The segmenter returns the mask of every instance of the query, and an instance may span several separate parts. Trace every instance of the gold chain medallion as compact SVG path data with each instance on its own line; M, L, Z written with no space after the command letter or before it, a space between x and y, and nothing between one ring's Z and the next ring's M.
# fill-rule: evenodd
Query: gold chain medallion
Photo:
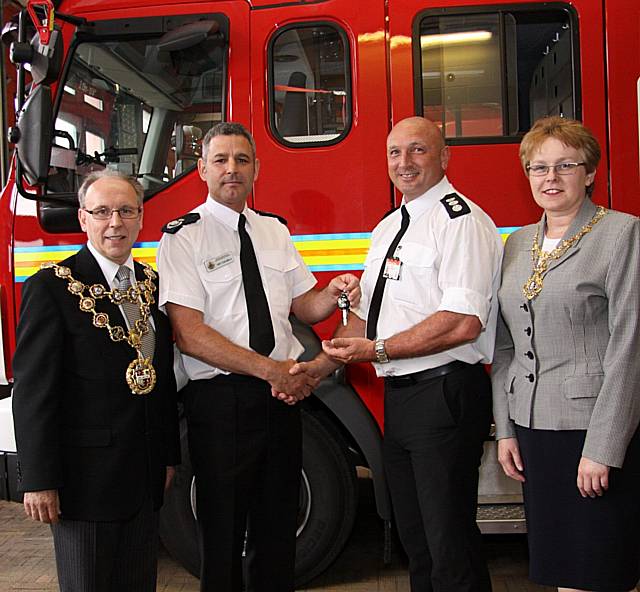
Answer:
M117 289L109 290L101 284L86 285L73 277L69 268L50 262L41 264L41 269L53 269L56 276L68 282L67 291L79 297L79 309L84 312L91 313L93 318L93 325L97 328L106 328L113 342L126 341L136 352L136 357L128 366L125 377L132 393L138 395L145 395L152 391L156 383L156 373L150 359L144 356L141 350L142 344L142 337L149 332L150 305L156 302L152 294L158 289L153 281L157 276L153 269L146 263L142 263L146 279L142 282L138 282L124 291ZM96 301L107 298L117 306L126 301L139 305L140 319L136 320L132 327L127 331L121 326L110 324L110 319L108 313L95 311ZM84 293L88 288L88 296Z
M135 394L142 395L147 394L152 391L156 383L156 372L149 358L145 358L138 348L138 358L132 361L129 365L126 371L126 380L131 390Z
M592 230L593 226L602 219L608 210L599 205L593 218L572 237L564 240L550 252L542 251L538 243L540 229L540 225L538 225L531 249L533 266L532 274L526 281L522 289L525 297L529 300L533 299L543 290L543 278L547 271L549 262L557 259L564 255L568 249L586 234Z

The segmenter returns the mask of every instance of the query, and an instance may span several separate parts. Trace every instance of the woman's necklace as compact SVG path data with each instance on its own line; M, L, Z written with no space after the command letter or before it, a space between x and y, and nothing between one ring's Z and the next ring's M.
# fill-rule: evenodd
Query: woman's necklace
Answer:
M150 307L155 301L153 294L157 288L153 281L158 276L148 264L142 263L146 279L125 291L115 289L109 290L101 284L86 285L72 276L70 268L52 263L43 263L40 268L45 269L52 268L56 276L68 282L67 288L70 293L79 297L79 309L84 312L92 314L94 327L107 329L111 340L115 342L126 341L136 352L136 358L129 364L125 376L128 385L134 394L143 395L152 391L156 383L156 373L150 359L145 357L142 352L142 338L149 330ZM138 305L140 317L127 332L121 325L111 325L109 315L104 312L99 312L95 310L96 300L107 298L117 306L127 301ZM88 287L88 295L84 292Z
M552 251L548 252L541 250L538 242L540 230L540 225L538 225L531 249L533 268L531 276L527 279L522 289L524 295L528 300L532 300L542 291L543 285L543 278L547 271L549 262L559 258L574 244L583 236L592 230L593 226L604 217L608 210L599 205L593 218L578 231L573 237L561 241Z

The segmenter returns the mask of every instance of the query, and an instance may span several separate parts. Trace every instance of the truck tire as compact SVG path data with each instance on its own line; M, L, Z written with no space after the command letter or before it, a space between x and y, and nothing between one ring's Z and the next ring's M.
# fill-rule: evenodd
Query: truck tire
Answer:
M303 411L303 467L301 481L296 554L296 586L301 586L320 574L333 562L342 550L353 527L357 505L357 480L354 466L349 457L348 447L340 433L324 414L313 414ZM164 505L160 514L160 537L169 554L194 575L198 577L200 564L195 516L195 485L189 457L186 435L186 421L181 423L182 463L177 469L173 487L166 493Z

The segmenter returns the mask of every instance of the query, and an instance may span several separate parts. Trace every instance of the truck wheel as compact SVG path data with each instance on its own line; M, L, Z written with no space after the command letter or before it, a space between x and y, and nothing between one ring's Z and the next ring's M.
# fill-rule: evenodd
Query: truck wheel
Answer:
M301 586L323 572L335 559L342 550L353 527L357 504L357 480L354 467L348 456L348 448L339 432L324 415L314 415L303 411L303 467L301 481L296 554L296 586ZM188 452L185 421L181 425L182 457L184 462L178 467L173 487L167 492L160 516L160 537L169 554L194 575L198 577L200 564L195 517L195 485Z
M334 425L323 414L314 415L303 412L303 465L298 522L296 553L296 585L301 586L323 572L336 558L342 550L352 530L357 508L357 479L354 466L348 457L348 446Z

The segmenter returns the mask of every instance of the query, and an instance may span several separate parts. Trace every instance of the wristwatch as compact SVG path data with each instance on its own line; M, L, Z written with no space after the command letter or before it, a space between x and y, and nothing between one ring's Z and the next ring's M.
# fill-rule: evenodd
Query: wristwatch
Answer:
M375 347L376 361L381 364L389 362L389 358L386 351L385 346L385 341L382 339L377 339L375 342Z

